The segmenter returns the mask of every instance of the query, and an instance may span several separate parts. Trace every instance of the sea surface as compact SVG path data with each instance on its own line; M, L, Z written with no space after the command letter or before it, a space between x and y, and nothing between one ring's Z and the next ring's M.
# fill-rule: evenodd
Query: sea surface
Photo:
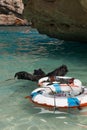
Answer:
M33 29L29 27L0 27L0 130L82 130L87 129L87 108L80 110L77 109L73 110L70 109L62 111L51 111L43 109L44 108L37 107L33 104L27 99L25 99L25 96L28 96L34 89L38 87L36 82L29 81L25 80L20 80L14 79L14 76L16 72L22 71L26 71L30 73L33 73L34 69L38 69L41 68L47 73L64 64L67 65L69 71L66 76L69 76L77 78L81 80L83 85L87 87L87 43L71 42L65 42L64 40L60 40L53 38L47 37L49 36L39 34L39 32L35 29Z

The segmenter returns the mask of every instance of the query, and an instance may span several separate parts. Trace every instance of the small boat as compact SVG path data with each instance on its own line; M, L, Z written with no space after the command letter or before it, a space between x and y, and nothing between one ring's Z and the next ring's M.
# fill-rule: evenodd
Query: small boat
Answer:
M41 87L50 87L48 88L52 89L53 92L58 93L63 92L67 92L71 93L75 96L81 94L83 91L82 82L78 79L73 78L71 77L57 76L53 76L49 77L46 77L42 78L38 81L38 85Z
M86 107L87 105L87 88L83 86L83 88L84 88L82 93L76 96L69 95L71 94L68 92L63 92L63 91L58 93L54 93L51 88L47 87L41 87L37 88L31 92L31 95L26 97L27 98L29 98L31 102L32 101L35 105L49 109L58 108L58 109L61 108L59 109L64 108L79 108Z

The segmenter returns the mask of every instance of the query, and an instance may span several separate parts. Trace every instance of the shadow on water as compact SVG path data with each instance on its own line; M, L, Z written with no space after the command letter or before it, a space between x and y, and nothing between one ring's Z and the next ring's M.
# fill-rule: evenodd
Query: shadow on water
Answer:
M61 45L60 42L62 42L58 40L57 42L56 40L56 44L54 41L54 44L47 44L43 45L44 47L47 51L48 57L52 56L54 58L64 57L69 59L70 60L75 59L73 58L80 60L78 61L82 60L80 61L85 61L86 63L87 53L87 44L85 43L70 42L66 42L64 41Z
M87 44L87 43L72 42L68 42L61 40L60 40L53 38L47 37L49 36L39 34L37 30L35 29L30 29L28 33L26 33L27 28L22 30L19 29L19 32L17 29L16 32L14 27L13 30L8 29L4 31L0 31L0 40L1 44L0 45L0 54L1 54L7 51L8 53L12 55L13 54L29 54L39 56L50 57L55 58L64 57L70 59L76 58L80 60L85 61L87 56L87 50L86 52ZM14 38L14 42L13 40Z

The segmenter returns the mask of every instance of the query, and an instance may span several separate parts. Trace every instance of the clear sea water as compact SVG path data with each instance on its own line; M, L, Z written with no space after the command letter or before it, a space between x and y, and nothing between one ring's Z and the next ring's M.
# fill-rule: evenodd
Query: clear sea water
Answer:
M83 85L87 86L87 43L83 43L67 42L60 40L48 37L49 36L39 34L39 32L35 29L34 29L27 27L0 27L0 130L61 130L80 130L87 129L87 108L85 108L80 111L76 109L77 110L71 110L69 109L65 111L49 111L42 108L38 108L33 104L28 101L28 100L24 98L31 93L31 91L38 87L36 82L35 82L23 80L14 80L13 78L15 73L19 71L26 71L32 73L34 69L42 68L45 72L49 72L53 70L63 64L67 65L69 71L66 76L72 76L81 80L83 84ZM12 80L7 80L10 79Z

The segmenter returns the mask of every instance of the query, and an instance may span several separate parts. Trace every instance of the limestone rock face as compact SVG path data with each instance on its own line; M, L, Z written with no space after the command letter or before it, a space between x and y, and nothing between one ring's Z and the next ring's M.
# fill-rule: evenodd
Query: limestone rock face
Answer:
M75 41L87 42L87 0L29 0L29 1L24 11L24 16L25 14L27 18L31 19L32 25L34 27L38 29L40 33L43 33L49 35L49 36L57 38L66 40Z
M13 11L17 13L22 14L24 9L24 6L22 0L0 0L0 7L7 11L8 10Z
M22 15L24 10L24 5L22 1L23 0L0 0L0 25L26 25L27 23L28 22L24 19L23 19Z

